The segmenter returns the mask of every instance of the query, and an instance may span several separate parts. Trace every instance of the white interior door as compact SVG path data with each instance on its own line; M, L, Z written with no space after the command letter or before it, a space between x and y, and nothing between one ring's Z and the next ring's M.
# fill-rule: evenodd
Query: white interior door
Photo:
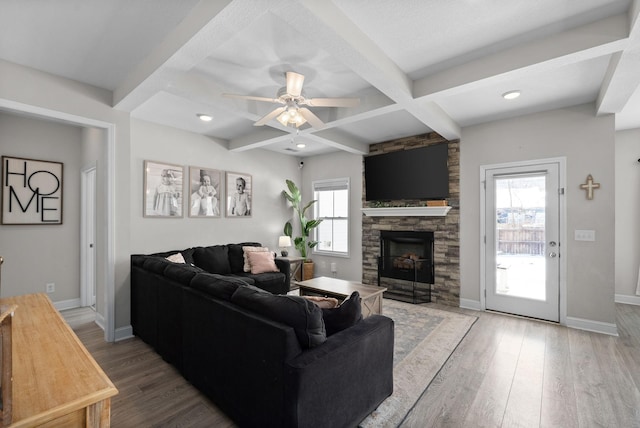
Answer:
M82 201L81 266L81 276L82 280L81 289L81 302L82 306L89 306L95 309L96 301L96 247L95 243L96 229L96 171L95 166L82 171Z
M485 305L488 309L558 322L560 315L559 303L560 289L560 215L559 166L556 162L516 166L489 168L485 169L485 293Z

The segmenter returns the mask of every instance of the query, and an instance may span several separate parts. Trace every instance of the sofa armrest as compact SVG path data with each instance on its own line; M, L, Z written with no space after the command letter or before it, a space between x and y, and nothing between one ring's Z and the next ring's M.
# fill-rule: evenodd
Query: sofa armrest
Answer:
M285 372L287 377L285 385L286 402L296 406L288 409L287 414L296 416L298 426L320 426L335 427L355 426L370 413L393 392L393 368L394 324L392 319L381 315L372 315L353 326L329 337L324 344L304 352L286 364Z
M285 284L289 285L290 286L291 279L290 274L291 276L290 269L290 264L288 261L282 260L276 258L275 263L278 268L280 272L285 274Z

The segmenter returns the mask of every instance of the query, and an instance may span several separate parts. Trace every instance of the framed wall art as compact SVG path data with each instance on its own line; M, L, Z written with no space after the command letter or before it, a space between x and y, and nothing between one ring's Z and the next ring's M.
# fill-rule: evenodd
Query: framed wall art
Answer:
M63 163L41 160L2 156L2 208L1 223L5 225L58 225L63 223Z
M221 192L222 188L222 173L218 170L191 166L189 169L189 217L220 217L222 196Z
M144 217L165 217L174 218L183 216L183 180L184 170L182 166L152 161L144 161Z
M227 196L226 213L226 217L250 217L252 213L252 199L253 193L252 182L252 178L250 174L231 172L226 172L226 198Z

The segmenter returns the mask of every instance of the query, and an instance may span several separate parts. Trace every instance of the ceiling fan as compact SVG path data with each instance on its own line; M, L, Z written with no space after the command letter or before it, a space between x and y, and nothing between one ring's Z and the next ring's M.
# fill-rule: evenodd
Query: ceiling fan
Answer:
M314 128L321 129L326 126L313 112L304 106L315 107L356 107L359 103L359 98L306 98L305 94L302 88L304 80L304 75L293 72L286 72L286 86L279 89L276 98L272 98L230 94L221 94L226 97L282 104L282 106L275 109L254 123L254 126L261 126L275 118L284 126L291 126L297 128L307 122Z

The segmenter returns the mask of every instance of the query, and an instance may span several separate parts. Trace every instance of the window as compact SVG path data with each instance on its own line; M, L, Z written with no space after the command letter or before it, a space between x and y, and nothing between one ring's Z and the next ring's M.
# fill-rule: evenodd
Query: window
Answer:
M318 227L314 230L315 238L319 243L315 250L316 253L324 253L332 255L340 255L347 256L349 252L349 178L340 178L337 179L317 181L313 182L314 199L318 200L315 206L315 218L323 220Z

